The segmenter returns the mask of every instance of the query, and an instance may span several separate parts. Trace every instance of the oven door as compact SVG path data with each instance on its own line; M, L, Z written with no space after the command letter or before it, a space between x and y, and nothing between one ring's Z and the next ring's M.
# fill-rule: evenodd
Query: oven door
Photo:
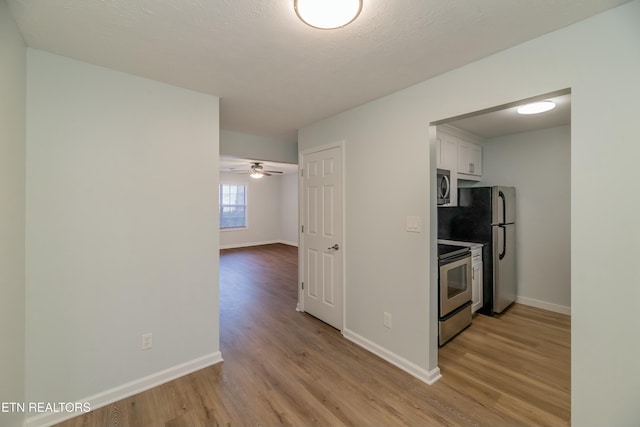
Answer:
M443 317L470 301L472 297L471 282L472 267L471 266L471 257L470 253L466 253L460 258L446 261L440 265L439 274L439 287L440 299L439 303L440 309L440 317Z

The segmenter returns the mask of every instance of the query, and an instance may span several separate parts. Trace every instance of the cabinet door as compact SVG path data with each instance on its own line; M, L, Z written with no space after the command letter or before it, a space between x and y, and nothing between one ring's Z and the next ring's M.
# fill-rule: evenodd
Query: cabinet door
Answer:
M444 169L442 160L443 146L442 148L443 143L441 134L438 134L437 138L436 139L436 165L438 169Z
M470 155L470 162L472 166L471 174L479 176L483 175L482 174L482 151L481 146L475 144L471 144Z
M481 146L464 141L458 140L458 172L464 174L478 176L482 175L481 151L482 153Z
M443 133L438 133L436 151L437 168L448 170L453 173L457 170L457 142L455 138Z
M458 169L460 173L466 174L470 174L470 164L471 160L470 149L471 148L468 143L462 142L458 145Z
M478 310L483 307L483 264L479 263L472 266L472 313L474 313Z
M457 142L456 138L443 133L441 143L441 156L442 168L450 170L452 174L457 171L456 165L457 155Z

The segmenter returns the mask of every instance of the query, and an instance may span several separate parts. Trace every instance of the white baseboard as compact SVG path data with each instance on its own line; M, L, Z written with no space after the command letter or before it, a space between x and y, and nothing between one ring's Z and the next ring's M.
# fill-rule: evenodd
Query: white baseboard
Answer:
M220 249L230 249L248 247L265 245L272 244L279 244L277 243L298 247L298 242L293 242L278 240L274 240L272 241L251 242L245 243L226 244L220 246Z
M571 307L564 306L556 304L525 297L518 296L514 302L534 307L558 313L567 315L571 316Z
M348 329L344 329L342 333L345 338L373 353L411 375L420 380L430 385L434 383L441 378L440 369L437 367L431 371L427 371L415 364L380 346Z
M85 398L77 401L90 404L91 411L120 400L147 390L162 384L223 361L221 353L218 351L210 354L158 372ZM80 413L57 412L55 413L50 412L36 415L27 418L24 423L24 427L47 427L82 414Z
M239 248L255 246L266 245L271 244L280 243L279 241L275 240L271 241L252 242L240 243L235 243L223 245L220 246L220 249L228 249Z

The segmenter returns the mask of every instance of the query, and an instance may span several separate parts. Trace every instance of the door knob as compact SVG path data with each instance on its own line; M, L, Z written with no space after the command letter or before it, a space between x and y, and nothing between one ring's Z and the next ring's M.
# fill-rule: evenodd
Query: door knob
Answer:
M333 246L328 248L328 250L339 250L339 246L338 244L334 244Z

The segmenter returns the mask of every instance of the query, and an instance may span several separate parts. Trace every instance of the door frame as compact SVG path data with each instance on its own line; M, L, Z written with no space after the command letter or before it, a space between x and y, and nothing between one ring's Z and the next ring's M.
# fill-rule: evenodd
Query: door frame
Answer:
M342 323L341 334L346 328L346 309L347 305L346 292L346 265L345 261L346 247L344 243L346 239L345 214L346 210L345 173L345 140L340 140L335 142L313 147L299 152L299 157L298 161L299 169L298 175L299 225L298 276L298 300L296 311L305 312L304 303L304 293L302 289L302 281L305 276L304 263L305 243L303 230L305 213L304 198L304 184L303 180L304 166L304 160L305 156L330 149L339 148L342 159L341 172L342 211L340 213L342 220L342 237L339 243L340 247L340 255L342 259Z

